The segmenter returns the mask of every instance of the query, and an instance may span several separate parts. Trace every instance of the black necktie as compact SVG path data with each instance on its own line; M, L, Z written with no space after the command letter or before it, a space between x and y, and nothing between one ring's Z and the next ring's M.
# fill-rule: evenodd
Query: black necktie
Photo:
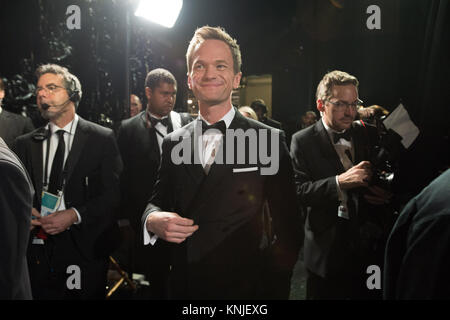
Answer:
M169 125L169 119L168 117L161 119L156 118L152 117L150 117L150 121L153 128L154 127L159 123L160 123L166 127Z
M202 121L202 134L206 133L204 132L210 129L214 129L218 130L223 134L225 135L226 127L226 125L224 121L222 120L220 121L215 123L211 125L207 125L206 122Z
M60 190L62 185L62 175L65 151L64 130L59 130L55 133L57 133L59 140L58 146L53 160L49 181L49 186L48 191L53 194L57 194L58 190Z
M350 130L347 130L342 133L339 133L333 132L333 143L336 144L340 139L344 139L348 141L351 141L351 134Z

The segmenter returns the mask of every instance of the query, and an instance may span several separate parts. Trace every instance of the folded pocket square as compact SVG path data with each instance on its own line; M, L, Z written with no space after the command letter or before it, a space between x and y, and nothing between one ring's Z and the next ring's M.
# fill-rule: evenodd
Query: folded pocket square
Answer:
M246 168L233 168L233 173L248 172L257 171L258 169L258 167L248 167Z

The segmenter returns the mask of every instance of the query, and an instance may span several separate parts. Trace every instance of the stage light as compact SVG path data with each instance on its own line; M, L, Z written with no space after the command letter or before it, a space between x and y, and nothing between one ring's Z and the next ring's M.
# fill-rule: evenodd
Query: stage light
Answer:
M141 0L135 12L135 16L139 16L161 25L168 28L172 28L176 21L182 8L183 2L182 0Z

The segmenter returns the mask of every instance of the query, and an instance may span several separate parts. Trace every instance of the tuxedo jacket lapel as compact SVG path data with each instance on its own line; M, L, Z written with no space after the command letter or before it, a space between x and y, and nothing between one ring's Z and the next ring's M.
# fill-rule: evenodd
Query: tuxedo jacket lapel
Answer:
M195 135L195 129L199 121L195 120L188 128L190 135L190 145L191 149L190 153L191 159L191 164L183 164L183 165L193 180L194 186L198 187L198 185L202 182L205 177L205 173L199 159L200 159L198 154L199 148L195 139L198 139L198 136Z
M84 144L87 143L88 134L85 120L80 117L79 118L77 126L70 151L66 161L65 168L67 168L67 178L66 182L68 182L78 161L82 151Z
M345 171L337 153L322 122L320 119L315 125L316 133L315 135L317 140L317 144L320 149L325 161L329 162L336 170L336 172L341 173Z

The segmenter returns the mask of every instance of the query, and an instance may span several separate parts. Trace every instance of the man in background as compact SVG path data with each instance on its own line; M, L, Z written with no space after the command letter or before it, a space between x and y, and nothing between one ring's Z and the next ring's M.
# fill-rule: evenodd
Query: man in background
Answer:
M123 121L118 133L117 141L124 165L124 169L120 181L122 197L118 217L129 221L136 237L133 272L143 273L150 282L151 298L160 299L167 297L166 286L167 275L169 271L168 252L163 241L158 242L155 246L143 246L141 239L141 216L153 191L153 186L156 181L160 164L161 154L161 147L163 139L167 134L180 128L192 120L188 114L180 114L173 111L176 100L177 82L173 74L167 70L160 68L149 72L145 81L145 91L148 103L146 109L134 117Z
M30 119L20 115L7 111L2 108L2 102L5 96L5 85L3 80L0 76L0 136L6 143L11 148L15 138L21 135L25 134L34 130L34 127Z
M381 268L383 264L384 245L390 230L386 230L385 214L379 209L390 200L390 193L378 186L371 183L374 179L374 170L371 163L371 153L378 140L377 128L354 121L360 101L358 97L358 80L353 76L343 71L333 71L326 74L317 87L316 104L322 118L314 124L298 132L292 137L291 150L299 200L302 204L306 215L305 228L304 262L308 273L307 282L307 299L381 299L381 290L369 290L366 284L368 276L366 270L371 265L376 265Z
M140 99L137 95L133 94L131 94L130 97L130 118L135 116L136 115L141 112L142 108L142 104Z
M69 72L67 68L54 64L47 64L39 67L36 71L38 81L36 87L37 105L43 117L49 121L47 125L16 139L16 152L30 175L36 191L32 211L33 216L28 258L33 298L57 300L64 299L105 299L107 271L109 263L108 257L117 244L118 229L114 216L114 210L119 200L119 176L122 169L122 164L113 131L83 119L75 113L82 96L81 85L77 77Z

